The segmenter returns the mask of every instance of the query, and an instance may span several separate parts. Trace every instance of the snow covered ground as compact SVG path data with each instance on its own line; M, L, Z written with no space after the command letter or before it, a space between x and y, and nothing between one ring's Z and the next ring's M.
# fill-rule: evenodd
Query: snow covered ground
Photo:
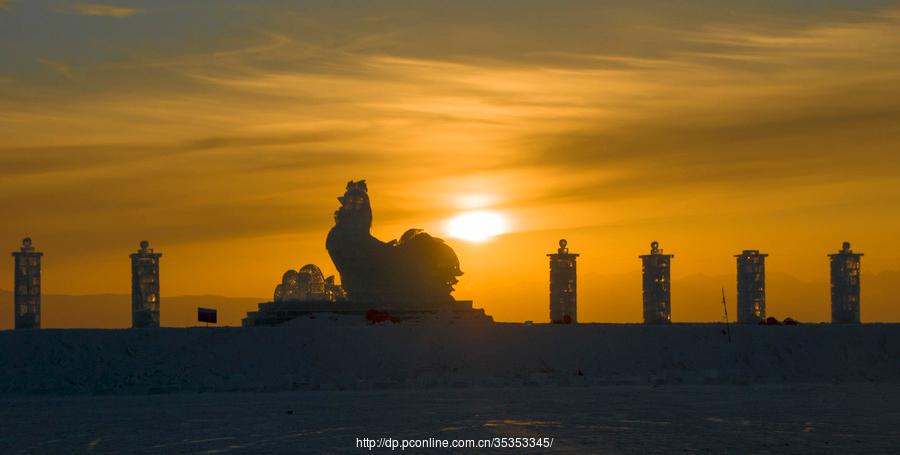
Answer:
M269 393L230 393L147 395L85 397L0 397L0 445L5 453L273 453L368 453L356 446L356 438L428 439L474 439L502 437L553 437L553 447L531 452L580 453L895 453L900 445L900 386L864 384L785 385L714 385L474 388L348 391L304 391ZM523 453L527 450L476 450L472 453ZM447 449L411 452L415 453L459 453ZM372 453L391 453L389 449L374 449Z
M554 438L553 451L575 453L667 453L678 452L735 453L890 453L900 446L900 324L731 327L731 343L717 324L678 324L670 327L600 324L566 326L411 323L367 325L354 318L317 317L281 327L135 330L53 330L0 332L0 447L3 453L103 452L366 452L356 446L356 438L476 439L502 437Z
M494 325L400 324L365 325L355 319L332 321L322 317L285 327L133 330L53 330L0 332L0 394L125 394L230 391L348 390L477 386L694 384L900 382L900 325L886 324L848 325L756 326L732 327L732 343L722 332L721 324L658 326L595 324L568 326L505 324Z

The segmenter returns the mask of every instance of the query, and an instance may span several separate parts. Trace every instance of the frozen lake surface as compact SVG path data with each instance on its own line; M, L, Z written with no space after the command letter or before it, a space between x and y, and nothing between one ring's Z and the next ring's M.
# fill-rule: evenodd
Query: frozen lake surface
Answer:
M356 438L473 439L500 437L552 437L554 453L896 453L900 445L900 384L849 384L733 385L595 386L486 387L389 390L304 391L104 396L24 396L0 398L0 445L5 453L181 453L186 452L219 453L365 453L369 450L356 448ZM522 453L522 449L475 450L469 452ZM418 453L455 453L447 449L413 452ZM372 453L388 453L390 449L374 449Z

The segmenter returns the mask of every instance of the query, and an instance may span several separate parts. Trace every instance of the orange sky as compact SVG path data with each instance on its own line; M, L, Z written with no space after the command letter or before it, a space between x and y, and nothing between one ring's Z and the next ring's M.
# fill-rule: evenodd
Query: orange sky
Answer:
M896 234L900 229L900 7L884 2L754 2L750 4L639 2L628 6L598 2L263 2L0 2L0 242L11 252L27 234L45 254L45 294L129 293L128 256L145 237L162 253L162 295L211 294L268 298L284 270L312 262L334 274L323 242L346 180L367 178L375 214L374 234L386 241L415 226L444 237L446 220L471 208L496 211L507 218L510 232L480 245L450 238L465 272L455 297L473 300L500 320L547 320L547 257L562 236L579 253L581 321L640 321L639 256L657 239L673 255L673 320L680 321L719 319L719 286L726 286L733 301L734 253L753 248L769 253L769 312L827 321L827 257L846 239L863 253L863 320L900 321L900 306L889 290L900 263ZM0 289L12 288L12 258L0 263Z

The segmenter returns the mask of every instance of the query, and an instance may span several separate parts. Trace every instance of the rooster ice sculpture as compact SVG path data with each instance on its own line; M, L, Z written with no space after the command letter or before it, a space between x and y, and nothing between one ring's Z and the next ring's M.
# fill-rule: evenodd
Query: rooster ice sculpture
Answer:
M397 240L383 242L371 235L370 230L374 218L365 180L348 182L345 194L338 198L342 206L335 212L335 226L330 230L326 242L326 247L341 277L341 281L351 301L384 305L424 307L456 301L451 295L458 276L462 275L456 254L443 240L433 237L419 229L409 229Z

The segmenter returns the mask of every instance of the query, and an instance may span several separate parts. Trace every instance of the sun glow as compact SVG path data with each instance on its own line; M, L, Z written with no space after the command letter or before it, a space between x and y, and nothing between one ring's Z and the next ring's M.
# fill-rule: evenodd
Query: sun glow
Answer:
M496 212L488 211L469 211L461 214L449 220L446 225L446 230L449 236L455 238L471 242L479 243L487 241L496 236L507 232L507 225L506 221L502 215Z

